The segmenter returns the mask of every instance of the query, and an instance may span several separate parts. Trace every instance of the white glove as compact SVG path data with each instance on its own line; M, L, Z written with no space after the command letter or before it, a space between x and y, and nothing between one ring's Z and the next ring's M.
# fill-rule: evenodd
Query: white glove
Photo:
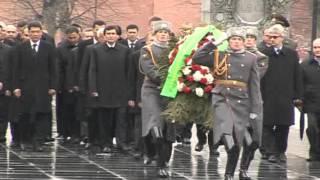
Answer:
M253 113L250 113L249 116L250 119L256 119L257 118L257 114Z

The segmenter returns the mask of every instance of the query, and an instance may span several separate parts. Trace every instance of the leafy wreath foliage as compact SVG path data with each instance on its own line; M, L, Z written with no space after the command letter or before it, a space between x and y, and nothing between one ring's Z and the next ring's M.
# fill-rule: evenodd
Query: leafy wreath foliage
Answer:
M167 121L174 122L178 124L185 124L193 122L197 124L201 124L208 128L212 128L212 119L211 96L199 97L193 93L191 94L180 93L173 99L167 98L167 106L162 114ZM171 51L175 48L178 41L176 38L172 38L169 43L169 47L167 51L164 51L158 64L159 66L159 72L162 83L163 84L167 77L167 73L170 66L169 55Z

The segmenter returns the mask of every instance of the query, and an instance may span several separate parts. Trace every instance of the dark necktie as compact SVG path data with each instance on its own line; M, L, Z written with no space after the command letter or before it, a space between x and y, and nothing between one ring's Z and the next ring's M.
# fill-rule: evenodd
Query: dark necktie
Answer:
M134 48L135 47L135 43L131 42L130 44L130 48Z
M37 48L37 44L33 44L32 46L32 50L33 54L36 54L37 53L36 46Z

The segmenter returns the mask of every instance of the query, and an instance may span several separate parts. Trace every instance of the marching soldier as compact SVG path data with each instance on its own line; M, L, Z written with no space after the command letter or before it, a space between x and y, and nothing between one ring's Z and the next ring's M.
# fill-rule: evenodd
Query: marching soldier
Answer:
M193 58L193 61L198 64L204 65L209 67L213 67L213 73L215 77L215 86L212 92L213 120L214 144L223 143L227 151L228 156L225 173L225 180L232 180L234 175L238 160L241 147L245 138L247 144L251 144L252 142L250 135L245 137L247 130L247 126L250 116L250 121L255 121L259 113L261 104L260 84L258 72L257 57L253 54L245 50L244 44L245 36L244 30L239 28L232 28L228 30L228 36L229 48L226 52L220 53L216 50L216 46L212 43L207 44L206 46L197 51ZM239 175L240 179L249 179L247 178L243 178L243 173L241 170Z
M250 123L248 125L248 131L252 137L253 141L250 146L246 143L244 143L244 148L242 152L242 156L240 166L241 175L240 179L245 179L247 180L252 179L247 175L247 171L252 160L253 160L255 151L259 147L261 143L263 122L262 115L263 110L262 109L262 103L260 107L260 112L257 117L255 121L253 121L249 120ZM256 28L251 27L246 30L245 46L246 50L256 55L257 56L258 72L260 79L262 78L267 70L268 66L268 57L259 51L256 46L256 41L258 36L258 32ZM255 129L255 131L252 130Z
M172 148L172 143L175 139L175 136L169 136L169 125L163 118L160 114L164 110L165 106L164 99L161 98L160 93L160 86L161 82L160 77L158 71L158 65L161 60L162 53L168 49L168 45L170 29L168 22L162 21L158 21L153 24L153 33L155 37L153 45L146 46L141 50L140 63L141 69L145 76L141 92L142 108L142 135L145 140L147 159L145 160L145 164L151 163L152 158L157 154L158 156L157 161L157 165L159 169L158 174L161 178L165 178L169 176L168 172L166 168L168 161L170 160Z

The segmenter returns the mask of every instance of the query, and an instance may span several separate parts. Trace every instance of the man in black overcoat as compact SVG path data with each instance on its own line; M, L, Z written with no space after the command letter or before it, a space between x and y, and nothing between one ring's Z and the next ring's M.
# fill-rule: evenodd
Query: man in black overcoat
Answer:
M53 46L45 41L41 40L42 28L40 22L31 22L28 26L30 34L30 40L18 45L16 52L17 57L16 57L13 70L15 75L13 82L14 95L21 100L21 112L19 120L21 129L20 130L22 145L21 143L21 148L23 151L25 147L23 143L24 139L24 131L29 128L33 128L34 131L32 136L33 148L34 151L43 151L41 144L44 140L47 134L50 125L48 120L51 116L51 102L52 96L56 93L57 85L57 65L55 51Z
M263 101L263 128L262 145L265 149L263 156L263 158L267 159L271 162L286 162L286 157L285 153L287 149L287 144L289 131L289 127L294 124L294 105L301 105L302 87L301 70L299 64L299 59L296 51L283 45L284 35L284 29L281 25L277 24L269 28L269 38L270 36L272 46L263 50L262 52L269 57L269 67L265 75L261 81L261 89Z
M126 28L126 39L119 40L119 44L120 43L124 45L128 48L130 49L130 63L132 63L132 61L136 61L133 59L139 59L139 52L143 45L139 40L138 38L139 28L137 25L133 24L129 24ZM127 110L128 130L128 135L127 140L131 143L129 144L134 144L134 135L136 130L134 127L136 122L135 121L135 117L139 110L135 107L129 106ZM136 74L132 74L135 76L136 76ZM132 54L136 53L135 54L135 55ZM128 76L131 77L131 75ZM141 84L142 86L142 81Z
M89 110L88 107L88 101L87 103L88 98L87 87L88 66L88 61L90 53L89 54L88 46L91 46L98 43L99 41L98 34L98 30L103 28L103 30L105 26L105 22L101 20L97 20L95 21L94 21L92 26L94 35L93 39L84 40L79 42L78 46L76 51L77 51L75 58L76 67L75 71L76 75L76 86L80 87L80 92L77 98L77 118L80 122L80 126L81 131L80 133L83 138L82 140L85 140L88 135L87 131L91 132L90 131L94 132L96 130L94 129L90 129L91 125L88 125L91 123L89 119L92 114L93 111ZM82 74L79 73L81 72Z
M116 26L107 26L104 31L106 43L102 44L99 44L92 48L90 57L88 89L91 96L96 98L96 106L99 128L97 131L99 135L99 144L102 148L103 152L111 152L113 127L115 122L115 131L118 147L122 150L126 151L129 150L126 141L127 126L126 115L126 108L128 104L128 84L127 75L129 55L129 49L117 42L118 38Z
M309 161L320 161L320 38L313 41L313 55L309 59L305 61L301 64L303 75L303 86L304 90L303 103L303 112L307 113L308 121L308 127L306 131L310 146L309 153Z
M68 139L68 137L71 137L74 143L78 143L80 136L80 122L76 118L76 107L77 91L75 83L76 74L75 71L76 65L73 60L73 54L72 50L77 47L78 42L79 44L80 37L79 30L75 27L72 26L67 28L65 32L66 36L66 41L57 48L57 52L59 75L59 90L57 96L58 101L57 106L61 115L57 122L57 125L60 125L60 128L58 129L65 139Z
M4 143L6 140L6 132L8 124L9 119L8 118L8 114L9 108L8 110L9 97L11 94L10 90L11 90L9 82L9 74L10 72L8 71L9 67L9 61L12 59L9 59L11 50L11 47L1 42L0 43L0 143Z

